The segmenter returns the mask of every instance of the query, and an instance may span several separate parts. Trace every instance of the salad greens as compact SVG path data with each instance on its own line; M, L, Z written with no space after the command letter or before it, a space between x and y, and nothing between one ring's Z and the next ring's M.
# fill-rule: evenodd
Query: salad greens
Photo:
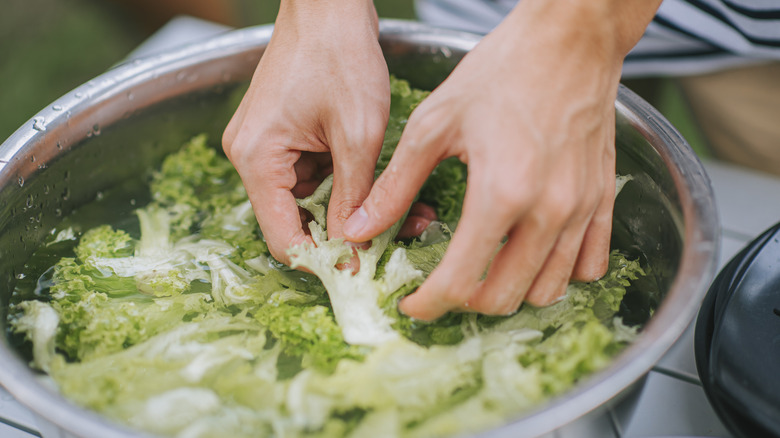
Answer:
M453 312L430 324L413 320L397 312L397 301L420 285L441 259L457 221L465 192L466 168L459 160L446 160L433 172L418 197L435 208L441 221L433 223L419 239L395 241L400 222L373 240L369 249L357 250L361 269L356 273L334 267L353 256L353 249L339 240L327 240L325 213L332 183L328 178L313 195L298 202L316 218L308 226L316 245L291 248L293 267L305 267L311 274L282 265L270 256L238 175L228 161L198 135L166 159L151 181L151 203L136 211L138 230L102 225L83 232L69 227L53 234L54 242L73 241L73 250L48 271L36 299L17 302L9 315L11 329L31 343L32 366L43 371L68 399L125 424L157 435L187 437L243 436L316 437L432 437L480 431L506 421L564 391L606 365L635 336L639 327L627 327L618 315L626 288L644 272L639 263L613 251L607 276L593 283L571 283L563 300L543 309L526 305L507 318ZM393 78L391 117L377 171L386 167L409 113L427 94Z

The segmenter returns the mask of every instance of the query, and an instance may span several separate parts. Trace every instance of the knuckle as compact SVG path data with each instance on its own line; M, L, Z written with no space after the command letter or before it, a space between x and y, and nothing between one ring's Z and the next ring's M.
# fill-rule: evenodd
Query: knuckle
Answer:
M546 296L534 295L535 296L530 296L526 298L525 302L535 307L542 307L548 304L547 298Z
M517 287L510 287L503 284L499 286L494 285L489 288L483 289L480 292L481 300L476 304L481 307L474 309L480 312L489 315L503 316L510 315L516 312L524 296L524 290L522 293Z
M380 115L370 115L366 114L361 116L359 121L333 127L332 134L333 146L337 146L341 144L349 151L358 151L364 156L367 148L378 152L381 147L387 124L387 119Z
M372 220L379 221L383 223L390 219L394 221L399 217L405 213L407 206L402 203L389 201L398 197L396 192L390 188L397 186L394 176L383 174L373 187L371 195L366 199L365 206L366 212Z
M544 293L530 295L526 297L525 302L533 306L538 307L543 307L548 306L554 303L561 297L565 294L565 289L559 291Z
M236 129L235 124L232 120L228 125L223 133L221 140L222 147L224 152L229 159L231 159L231 155L232 149L236 136Z
M429 290L436 291L439 300L443 306L449 309L457 308L463 306L467 301L472 292L461 283L456 283L452 276L440 276L429 277Z
M496 302L492 303L491 302L489 307L483 310L480 310L480 313L493 316L508 316L513 314L517 311L519 306L513 302Z
M328 222L332 223L335 221L340 222L344 222L361 206L361 202L359 200L352 198L338 200L328 207Z
M509 210L515 213L521 213L527 211L532 204L534 199L534 197L531 191L522 189L516 186L508 184L498 184L493 190L491 203L497 206L500 208Z
M452 309L459 308L467 303L468 297L463 290L459 290L451 287L447 289L441 294L440 299L447 309Z
M608 251L604 251L603 253L595 254L589 254L587 258L579 262L572 273L572 278L578 281L589 282L598 280L605 275L608 269L609 255Z
M385 133L387 125L387 117L379 115L377 117L373 117L369 118L366 122L365 130L365 134L368 141L374 143L380 143L384 138Z
M534 287L525 298L525 302L536 307L544 307L552 304L565 295L568 283L566 280L556 284L548 284L541 287Z
M418 107L410 116L403 133L403 146L409 153L422 153L428 150L432 146L445 143L434 141L441 138L443 127L446 125L436 116L435 112L427 111L421 111L422 107Z
M538 221L543 224L549 229L560 229L570 222L573 218L578 216L583 208L582 198L578 193L562 188L557 188L547 192L544 197L543 205L534 213L538 215Z

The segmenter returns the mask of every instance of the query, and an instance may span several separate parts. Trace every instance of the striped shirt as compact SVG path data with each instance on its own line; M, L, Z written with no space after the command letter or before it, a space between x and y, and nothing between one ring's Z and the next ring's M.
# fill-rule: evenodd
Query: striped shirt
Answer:
M623 69L624 78L657 75L680 75L704 73L731 67L780 59L780 0L664 0L652 22L648 26L643 37L626 58ZM434 25L484 33L495 27L514 6L517 0L416 0L417 12L420 19Z

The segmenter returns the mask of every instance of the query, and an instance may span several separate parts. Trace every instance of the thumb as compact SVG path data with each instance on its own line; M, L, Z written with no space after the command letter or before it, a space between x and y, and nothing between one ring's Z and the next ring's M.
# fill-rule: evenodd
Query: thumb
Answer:
M403 216L409 208L420 188L441 158L438 154L426 153L426 147L410 147L409 144L415 144L405 130L397 148L387 167L375 182L368 196L362 204L349 218L343 225L343 232L346 239L355 242L361 242L369 240L387 230Z
M359 208L370 192L374 179L376 163L382 146L387 119L386 112L377 111L363 114L359 122L347 123L338 123L336 129L331 129L334 135L328 136L334 142L331 146L333 173L333 187L328 205L327 218L327 230L329 239L344 238L343 227L346 220Z
M329 239L344 238L343 227L345 222L361 205L370 192L374 177L374 168L373 163L367 160L352 160L345 162L334 157L333 182L333 188L328 205L327 218L327 230Z

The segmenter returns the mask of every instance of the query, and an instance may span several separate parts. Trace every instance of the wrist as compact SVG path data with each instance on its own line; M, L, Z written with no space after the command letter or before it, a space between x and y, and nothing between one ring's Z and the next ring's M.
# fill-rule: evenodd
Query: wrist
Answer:
M372 0L282 0L276 20L276 28L282 27L286 29L297 29L301 31L336 32L355 32L366 33L378 39L378 17Z
M512 11L505 21L507 25L519 33L522 38L531 39L530 44L548 43L555 47L562 47L570 51L582 51L605 62L621 62L625 56L638 41L660 5L661 0L524 0Z

